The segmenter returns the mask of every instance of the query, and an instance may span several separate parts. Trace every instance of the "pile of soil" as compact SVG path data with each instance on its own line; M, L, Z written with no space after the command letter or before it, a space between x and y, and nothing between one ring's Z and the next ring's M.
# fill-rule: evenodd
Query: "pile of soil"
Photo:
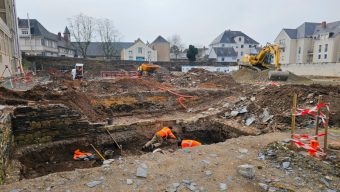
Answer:
M253 81L251 82L257 81L262 82L266 82L270 81L268 78L268 74L270 70L266 70L258 72L259 71L252 70L248 68L243 68L238 71L233 73L232 76L236 81L241 82L248 82ZM311 82L311 80L305 77L300 76L296 75L293 73L289 72L289 76L287 82L304 83Z
M210 72L206 70L202 69L193 69L183 75L176 77L171 78L170 81L171 84L177 86L175 87L194 88L229 88L230 86L234 86L237 84L231 76L227 74L218 73Z
M144 79L128 78L124 78L114 81L115 80L105 81L106 80L100 81L90 81L86 87L87 92L90 92L100 94L114 94L128 92L134 93L134 92L155 91L162 87L169 87L169 85L164 84L160 83L157 81L150 78L151 79Z

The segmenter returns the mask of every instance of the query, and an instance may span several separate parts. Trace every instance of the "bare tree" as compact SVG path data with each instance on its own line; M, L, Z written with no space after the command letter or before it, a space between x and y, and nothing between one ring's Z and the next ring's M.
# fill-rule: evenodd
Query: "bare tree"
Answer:
M119 41L119 32L116 30L112 21L108 19L98 19L97 26L98 33L101 39L103 52L104 52L106 59L112 59L114 55L116 52L116 42Z
M175 54L176 60L178 56L184 48L184 44L182 42L181 37L177 34L175 34L168 38L168 40L170 43L170 49L171 53Z
M89 45L95 36L95 19L89 16L83 14L79 14L71 18L69 18L69 25L72 37L73 37L80 51L82 56L85 58L87 57L87 50Z

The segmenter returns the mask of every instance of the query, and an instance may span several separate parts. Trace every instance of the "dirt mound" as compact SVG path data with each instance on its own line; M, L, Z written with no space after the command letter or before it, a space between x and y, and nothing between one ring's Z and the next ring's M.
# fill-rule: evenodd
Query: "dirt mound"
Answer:
M86 89L91 92L99 94L111 94L129 92L133 92L152 91L159 90L160 87L166 87L170 86L163 83L160 83L155 80L151 79L140 79L128 78L124 78L114 81L94 81L88 82Z
M217 73L206 71L208 70L201 69L197 69L193 68L189 72L184 74L180 76L174 77L170 79L170 83L178 87L193 88L229 88L230 86L234 86L237 84L233 78L228 74Z
M246 68L244 68L232 74L232 77L237 81L242 82L257 81L266 82L270 81L268 78L268 74L270 70L266 70L258 72L257 71ZM293 73L289 72L289 76L287 82L310 82L311 80L305 77L300 76L296 75Z

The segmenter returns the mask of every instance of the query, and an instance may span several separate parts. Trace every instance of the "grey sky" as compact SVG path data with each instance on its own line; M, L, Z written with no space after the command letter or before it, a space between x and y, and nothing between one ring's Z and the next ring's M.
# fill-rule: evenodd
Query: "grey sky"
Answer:
M340 0L57 0L16 0L18 15L21 18L26 18L27 12L33 18L37 19L50 31L56 33L63 30L68 23L67 18L80 13L99 18L108 18L113 20L116 27L123 36L123 41L133 41L139 37L143 40L152 42L159 34L166 38L174 34L179 34L186 45L190 44L199 45L209 45L214 38L226 29L237 30L242 31L262 44L273 41L282 28L295 28L306 21L313 22L319 22L324 21L331 22L340 20Z

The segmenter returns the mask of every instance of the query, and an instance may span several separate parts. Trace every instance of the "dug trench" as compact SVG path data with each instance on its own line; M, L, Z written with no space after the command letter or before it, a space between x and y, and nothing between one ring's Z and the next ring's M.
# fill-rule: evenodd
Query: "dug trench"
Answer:
M132 156L138 156L149 152L142 151L142 146L148 141L159 128L166 125L170 125L174 127L174 133L181 138L198 140L204 145L212 144L224 141L228 139L250 134L235 129L213 119L200 119L199 121L186 123L173 121L159 121L143 123L139 123L127 126L105 126L98 129L102 129L102 133L88 135L83 137L51 142L43 145L39 144L22 147L16 151L12 158L12 168L16 167L17 171L11 170L11 173L16 173L19 175L11 175L12 178L17 178L17 180L28 179L34 178L57 172L71 171L77 169L96 167L102 165L102 160L91 146L91 143L106 158L112 158L117 160L121 157ZM77 161L73 160L73 154L76 149L80 149L81 151L88 152L95 154L95 159L90 161ZM176 142L170 142L170 139L161 147L168 152L173 152L179 149ZM122 152L117 146L112 139L111 136L122 146ZM106 131L110 130L111 137ZM106 152L114 151L110 154Z

